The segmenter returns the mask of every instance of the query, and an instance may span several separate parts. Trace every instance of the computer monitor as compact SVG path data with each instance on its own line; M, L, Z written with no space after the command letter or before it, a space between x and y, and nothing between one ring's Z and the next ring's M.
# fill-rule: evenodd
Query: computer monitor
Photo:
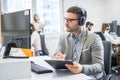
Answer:
M111 21L113 22L109 23L110 27L110 32L116 32L117 34L117 21Z
M12 47L23 48L31 48L31 44L30 41L31 43L30 36L30 9L26 9L28 10L24 10L10 13L5 13L1 15L1 27L2 41L2 45L8 47L8 45ZM4 52L6 53L9 53L9 50L11 49L5 49L8 50Z
M120 25L117 25L117 36L120 37L120 30L119 32L120 28Z

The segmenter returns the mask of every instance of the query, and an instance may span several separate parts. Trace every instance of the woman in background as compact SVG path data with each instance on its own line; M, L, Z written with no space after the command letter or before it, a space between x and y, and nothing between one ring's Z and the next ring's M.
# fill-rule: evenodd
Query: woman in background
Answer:
M110 28L109 24L105 23L103 23L102 26L101 32L104 34L106 41L109 41L113 44L118 44L119 40L118 42L118 39L114 39L109 33Z
M44 32L44 26L42 22L40 22L40 19L38 14L34 14L34 19L33 24L35 28L35 29L38 33L43 32Z
M42 55L41 41L40 36L36 30L35 29L34 25L32 23L31 25L31 47L33 51L34 49L35 55L35 56L39 56Z

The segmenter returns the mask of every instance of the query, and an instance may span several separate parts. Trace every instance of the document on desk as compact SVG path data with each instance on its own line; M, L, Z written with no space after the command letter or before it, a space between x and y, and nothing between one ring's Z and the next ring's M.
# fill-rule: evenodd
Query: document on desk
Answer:
M19 48L11 48L10 52L10 56L20 56L24 57L28 56L29 57L33 57L33 53L31 49Z
M26 55L22 52L21 48L11 48L10 52L10 56L20 56L25 57Z

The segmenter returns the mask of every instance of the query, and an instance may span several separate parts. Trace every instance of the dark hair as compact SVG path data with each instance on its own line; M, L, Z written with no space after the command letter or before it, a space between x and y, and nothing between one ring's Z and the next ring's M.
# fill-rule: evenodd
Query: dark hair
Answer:
M109 25L108 23L103 23L102 26L101 32L105 33L105 30L111 27Z
M87 13L84 9L77 6L73 6L71 7L66 11L68 12L76 14L78 18L80 18L84 16L86 19L87 17Z
M32 34L35 30L35 28L33 24L31 22L30 25L30 34Z
M81 26L83 26L85 23L87 16L87 12L83 9L77 6L73 6L71 7L66 11L69 13L77 14L76 15L78 20L78 24Z
M91 22L90 26L94 26L93 22L92 24Z
M86 28L89 26L94 26L94 24L89 21L87 22L86 23Z
M86 22L86 29L90 24L92 22L87 21L89 22Z

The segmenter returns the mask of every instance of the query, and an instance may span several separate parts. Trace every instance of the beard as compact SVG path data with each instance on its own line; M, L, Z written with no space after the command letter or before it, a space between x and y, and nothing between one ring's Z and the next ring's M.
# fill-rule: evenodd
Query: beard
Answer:
M66 31L68 32L72 32L76 31L81 27L79 26L75 26L73 27L66 25Z

